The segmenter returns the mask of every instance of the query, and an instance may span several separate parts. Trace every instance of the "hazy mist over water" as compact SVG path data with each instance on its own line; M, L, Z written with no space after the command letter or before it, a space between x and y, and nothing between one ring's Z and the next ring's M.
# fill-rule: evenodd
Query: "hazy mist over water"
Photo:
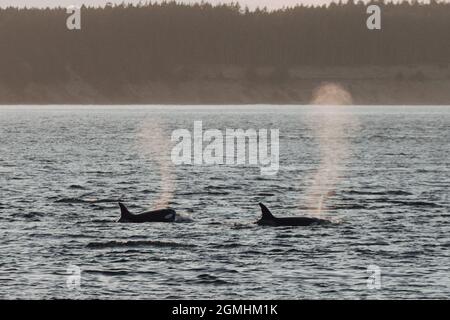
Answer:
M0 270L1 275L0 298L154 298L251 298L269 299L292 298L448 298L450 291L450 222L449 173L450 107L266 106L130 106L2 106L0 110L0 236L2 240ZM163 142L174 129L184 128L192 131L194 121L202 120L204 129L247 128L280 128L280 170L277 176L262 176L258 167L234 166L163 166L169 149ZM307 204L308 192L330 152L328 147L339 146L345 153L340 160L321 213L340 222L329 226L297 228L276 228L260 227L254 224L261 214L257 205L262 200L278 216L312 215L314 209ZM119 212L117 201L124 201L135 214L162 200L193 221L188 223L160 224L118 224ZM66 287L68 265L81 267L81 291L71 291ZM368 265L381 267L381 290L367 289ZM337 119L338 130L316 128L320 119ZM161 184L162 176L171 183Z

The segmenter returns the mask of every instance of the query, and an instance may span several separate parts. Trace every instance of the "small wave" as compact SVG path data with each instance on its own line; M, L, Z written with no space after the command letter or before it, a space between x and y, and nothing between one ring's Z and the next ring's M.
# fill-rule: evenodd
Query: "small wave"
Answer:
M141 193L148 194L152 194L157 192L154 190L148 189L144 189L139 191Z
M109 199L107 198L103 199L87 198L89 199L75 198L63 198L55 201L55 203L66 203L71 204L90 203L88 204L97 203L111 203L120 202L123 200L119 199Z
M39 218L45 216L45 213L41 212L29 212L22 215L23 218L31 219L34 219Z
M163 248L164 247L174 248L181 247L179 248L186 247L193 247L196 245L189 244L170 242L166 242L146 240L142 240L138 241L118 241L96 242L92 242L87 244L86 248L97 249L111 248L130 247L139 247L144 246L159 247Z
M431 208L441 207L440 205L432 202L420 201L408 201L394 200L389 201L392 203L403 205L418 207L433 207Z
M217 244L213 245L213 248L217 248L218 250L218 248L227 249L240 247L243 246L239 243L228 243L226 244Z
M197 281L194 282L199 283L218 285L222 285L229 284L228 282L215 276L207 274L202 274L198 276L197 277Z
M116 223L117 219L116 219L113 221L109 219L92 219L87 222L93 223L97 223L101 224L108 223L112 223L112 222ZM84 221L83 222L84 224Z
M419 250L411 250L413 251L408 251L401 253L401 255L403 258L410 259L416 258L424 254L424 252Z
M185 213L177 213L176 215L175 222L178 223L190 223L194 221L192 217Z
M127 271L121 270L83 270L83 273L93 274L97 274L111 276L123 275L127 275L128 273Z
M228 195L230 194L230 192L220 191L219 191L209 191L203 194L209 195L213 195L220 196L225 195L223 196Z
M236 230L245 229L250 229L255 227L255 223L253 222L249 223L234 223L231 228Z
M69 189L82 190L86 190L86 188L80 185L72 184L74 185L70 185L69 188Z
M220 195L228 195L231 193L228 191L220 191L220 189L213 190L209 190L208 188L208 190L196 192L183 192L178 194L181 196L187 197L190 196L199 196Z
M342 225L346 223L346 221L344 217L327 216L329 217L324 218L330 222L328 223L323 225L323 227L337 227Z
M274 179L272 179L267 176L258 176L254 179L260 181L270 181Z
M259 255L264 254L263 252L254 250L246 250L248 251L243 251L242 254L251 255Z
M383 197L375 199L371 200L371 201L379 203L403 205L407 206L420 207L428 207L435 208L442 207L441 205L433 202L428 201L424 201L404 200L396 200L384 197Z
M268 197L276 195L274 193L262 192L257 194L259 196L263 196Z
M293 248L289 249L276 248L269 250L269 253L275 256L282 254L282 255L286 254L295 254L301 252L300 250Z
M195 196L209 194L206 192L207 193L203 192L195 192L190 191L186 192L182 192L176 193L179 195L185 197L190 197Z
M400 190L380 191L364 191L351 190L347 191L348 194L367 195L403 195L405 196L412 195L412 193Z
M329 208L329 209L334 210L348 210L363 209L367 209L367 206L356 204L343 204L339 205L334 205Z
M94 204L92 210L97 211L103 211L107 208L100 206L98 206Z
M223 185L225 186L209 186L205 189L212 190L210 189L215 190L239 190L243 188L239 185L233 186L227 186Z
M283 249L279 248L276 248L269 250L269 252L276 253L283 253L286 251Z

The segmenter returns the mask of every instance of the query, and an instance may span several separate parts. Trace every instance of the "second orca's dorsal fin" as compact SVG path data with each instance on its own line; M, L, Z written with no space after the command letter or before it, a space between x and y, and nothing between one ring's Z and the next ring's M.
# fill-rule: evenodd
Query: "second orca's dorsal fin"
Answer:
M119 202L119 204L121 211L121 219L123 219L132 215L123 203Z
M260 203L259 204L260 208L261 206L262 214L262 219L267 220L271 220L275 219L275 218L270 211L264 204Z

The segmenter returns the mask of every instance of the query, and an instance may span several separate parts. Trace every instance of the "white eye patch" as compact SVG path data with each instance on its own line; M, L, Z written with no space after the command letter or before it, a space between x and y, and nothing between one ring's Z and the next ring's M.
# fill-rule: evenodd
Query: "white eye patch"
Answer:
M165 219L172 219L173 218L173 214L169 214L165 216Z

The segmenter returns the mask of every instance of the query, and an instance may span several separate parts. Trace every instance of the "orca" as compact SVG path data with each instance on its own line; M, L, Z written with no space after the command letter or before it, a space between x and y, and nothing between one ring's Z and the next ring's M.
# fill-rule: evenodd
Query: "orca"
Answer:
M289 217L279 218L275 217L265 205L261 203L258 203L262 211L262 215L261 219L256 222L258 225L267 226L307 226L314 225L327 224L331 222L323 219L316 218L304 217Z
M118 222L127 223L133 223L156 222L175 222L176 216L176 212L171 209L164 209L144 212L136 215L129 212L129 211L124 204L119 202L119 204L121 211L121 216Z

